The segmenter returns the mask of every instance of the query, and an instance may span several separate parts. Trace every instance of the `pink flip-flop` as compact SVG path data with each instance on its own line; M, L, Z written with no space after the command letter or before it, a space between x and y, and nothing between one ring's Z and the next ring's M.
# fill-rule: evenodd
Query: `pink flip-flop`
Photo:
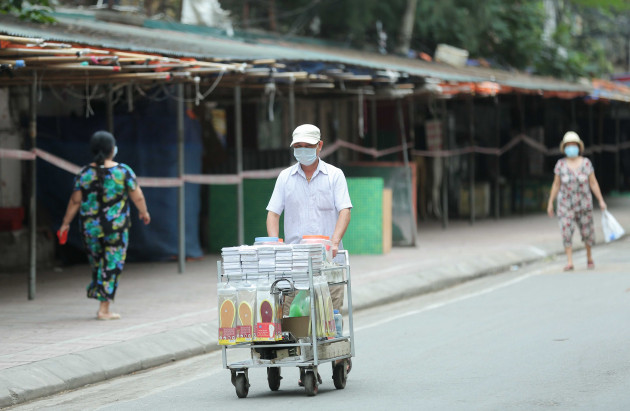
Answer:
M588 262L587 263L587 269L592 270L595 268L594 262L592 261Z
M572 265L568 265L564 267L563 271L572 271L574 270L574 266Z

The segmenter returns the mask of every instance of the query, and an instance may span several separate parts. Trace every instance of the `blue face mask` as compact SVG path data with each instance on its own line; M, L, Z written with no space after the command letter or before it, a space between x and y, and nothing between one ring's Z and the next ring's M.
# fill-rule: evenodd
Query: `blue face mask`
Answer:
M573 145L571 146L566 146L564 149L564 151L567 157L572 158L577 157L579 154L579 147Z
M308 166L314 163L317 158L317 154L316 152L317 148L309 148L306 147L302 148L294 148L294 156L299 163L303 165Z

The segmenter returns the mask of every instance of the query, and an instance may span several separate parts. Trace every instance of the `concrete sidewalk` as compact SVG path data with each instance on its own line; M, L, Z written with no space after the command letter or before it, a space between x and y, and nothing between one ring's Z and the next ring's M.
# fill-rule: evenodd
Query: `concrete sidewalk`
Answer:
M201 261L188 262L184 274L177 274L177 263L156 263L128 264L121 279L114 308L123 318L118 321L95 321L98 302L85 298L85 287L89 281L89 268L84 265L38 272L36 300L27 301L27 273L0 274L0 408L8 406L218 349L217 341L216 262L219 256L209 254ZM388 255L372 256L351 255L353 309L358 310L396 300L438 290L478 277L517 268L521 265L546 259L560 271L565 263L562 246L557 220L539 214L498 219L479 220L472 226L466 221L453 221L445 231L439 223L420 223L417 247L395 248ZM610 210L626 229L630 228L630 198L607 199ZM600 212L596 210L595 219L598 247L603 245ZM585 270L586 262L575 259L576 271ZM582 248L577 233L573 240L577 250Z

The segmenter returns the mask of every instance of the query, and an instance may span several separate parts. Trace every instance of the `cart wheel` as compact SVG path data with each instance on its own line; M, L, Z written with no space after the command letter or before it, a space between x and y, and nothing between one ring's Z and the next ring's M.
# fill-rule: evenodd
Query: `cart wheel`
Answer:
M267 368L267 375L268 383L270 390L275 391L279 390L281 379L282 379L279 367L271 367Z
M337 364L333 365L333 374L332 376L336 389L344 389L346 384L347 379L346 366L346 362L345 360Z
M307 396L313 396L317 395L318 391L318 385L317 380L315 374L311 371L309 371L305 373L303 381Z
M235 383L236 393L239 398L243 398L247 397L249 389L249 385L247 380L245 374L241 373L236 376Z

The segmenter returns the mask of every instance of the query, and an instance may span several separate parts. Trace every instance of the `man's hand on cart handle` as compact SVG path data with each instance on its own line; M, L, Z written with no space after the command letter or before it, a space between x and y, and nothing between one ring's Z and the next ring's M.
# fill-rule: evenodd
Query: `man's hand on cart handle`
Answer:
M339 242L334 242L333 240L332 247L332 255L334 259L338 253L339 247Z

